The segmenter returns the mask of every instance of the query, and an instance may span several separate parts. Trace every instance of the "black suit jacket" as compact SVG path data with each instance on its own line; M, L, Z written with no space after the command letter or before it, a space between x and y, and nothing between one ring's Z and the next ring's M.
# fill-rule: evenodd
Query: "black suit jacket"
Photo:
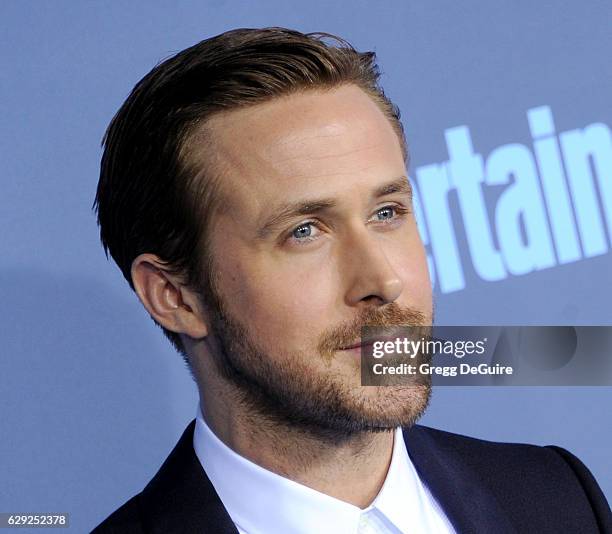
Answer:
M405 442L411 459L422 479L428 486L459 534L552 533L612 533L612 513L601 490L589 470L572 454L560 447L489 442L417 425L404 431ZM236 534L237 530L201 466L193 449L193 434L195 423L193 419L157 473L144 489L118 509L93 530L93 534L174 534L183 533L206 534Z

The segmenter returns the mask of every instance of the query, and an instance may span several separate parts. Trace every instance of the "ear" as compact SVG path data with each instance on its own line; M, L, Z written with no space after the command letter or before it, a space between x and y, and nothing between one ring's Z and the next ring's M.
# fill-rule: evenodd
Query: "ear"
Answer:
M136 292L143 305L152 317L161 325L168 330L197 339L207 336L209 332L208 320L197 294L182 283L179 277L166 271L164 265L155 254L146 253L140 255L132 261L131 272L133 284Z

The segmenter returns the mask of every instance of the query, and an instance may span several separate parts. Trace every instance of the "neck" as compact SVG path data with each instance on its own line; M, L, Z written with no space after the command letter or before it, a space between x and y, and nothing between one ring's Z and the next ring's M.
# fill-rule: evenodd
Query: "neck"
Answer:
M241 394L228 384L209 384L204 388L200 388L200 405L205 421L218 438L240 455L266 469L330 496L362 508L367 507L377 496L385 479L390 464L393 446L393 432L361 433L336 443L321 438L303 429L280 424L250 410L247 403L243 402Z

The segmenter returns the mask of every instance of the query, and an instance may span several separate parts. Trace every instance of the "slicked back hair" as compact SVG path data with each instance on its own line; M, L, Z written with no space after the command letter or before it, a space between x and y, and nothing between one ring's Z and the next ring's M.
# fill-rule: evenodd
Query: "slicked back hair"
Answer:
M259 29L235 29L202 41L161 62L139 81L112 120L104 136L100 176L94 204L105 254L112 256L132 288L131 264L138 255L148 252L158 256L167 270L176 275L209 302L215 303L213 260L210 254L208 228L218 203L220 177L215 167L211 132L206 133L206 120L217 113L265 102L277 97L312 89L326 90L348 84L355 84L373 99L390 121L399 138L405 161L408 155L398 109L386 96L379 84L380 73L374 52L358 52L345 40L326 33L303 33L283 28L274 27ZM189 365L185 350L178 334L162 328L164 332ZM192 142L197 133L197 150Z

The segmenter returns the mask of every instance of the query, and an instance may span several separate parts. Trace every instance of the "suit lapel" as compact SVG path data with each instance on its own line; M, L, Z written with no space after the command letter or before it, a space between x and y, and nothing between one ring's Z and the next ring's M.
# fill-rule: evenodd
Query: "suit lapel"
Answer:
M516 533L508 518L493 495L488 491L476 475L461 459L460 454L450 446L445 446L431 436L426 427L415 425L409 429L404 429L404 438L409 455L421 478L426 484L453 525L458 534L487 534L493 532L497 534Z
M157 473L141 493L141 514L145 532L153 534L237 534L238 532L215 490L200 464L193 448L194 419L187 427L176 445Z

